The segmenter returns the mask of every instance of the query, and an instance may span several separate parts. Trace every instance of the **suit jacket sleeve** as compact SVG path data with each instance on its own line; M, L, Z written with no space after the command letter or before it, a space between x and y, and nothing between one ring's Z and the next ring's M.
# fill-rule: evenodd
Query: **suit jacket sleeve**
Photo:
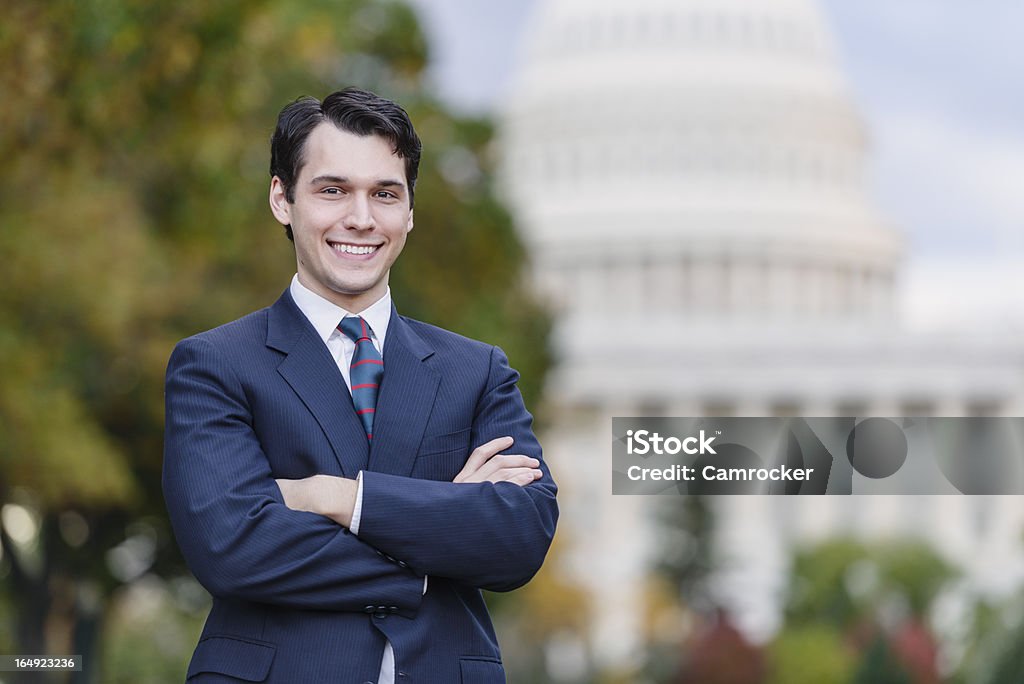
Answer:
M554 535L557 518L556 487L531 427L533 418L526 409L516 384L519 374L510 368L505 354L496 347L491 350L489 376L473 419L471 443L474 447L501 436L511 435L515 441L509 452L539 458L544 477L524 487L509 483L453 483L411 478L367 471L363 473L363 508L359 535L376 547L428 575L448 577L480 588L505 592L525 584L539 570Z
M289 608L362 611L368 606L396 606L401 613L413 613L421 603L423 580L407 568L385 558L382 553L323 516L287 509L252 425L252 417L243 388L226 357L213 344L201 338L190 338L176 346L169 363L165 390L166 414L163 484L167 507L179 546L194 576L215 596L266 603Z

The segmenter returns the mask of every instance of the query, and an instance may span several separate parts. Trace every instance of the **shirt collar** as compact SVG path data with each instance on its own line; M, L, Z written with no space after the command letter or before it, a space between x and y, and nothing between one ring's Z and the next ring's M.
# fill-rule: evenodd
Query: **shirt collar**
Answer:
M361 316L370 327L380 349L383 350L384 340L390 320L392 300L389 287L381 298L361 312L349 312L305 287L295 274L292 279L289 290L294 301L300 310L310 322L325 344L337 330L337 326L345 316L356 315Z

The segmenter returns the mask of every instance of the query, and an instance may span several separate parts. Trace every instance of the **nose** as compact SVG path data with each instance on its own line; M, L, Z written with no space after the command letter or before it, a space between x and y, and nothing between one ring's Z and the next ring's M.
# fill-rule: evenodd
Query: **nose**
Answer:
M368 230L375 227L375 220L371 208L371 204L368 197L357 195L352 198L348 208L349 210L344 218L344 227L355 230Z

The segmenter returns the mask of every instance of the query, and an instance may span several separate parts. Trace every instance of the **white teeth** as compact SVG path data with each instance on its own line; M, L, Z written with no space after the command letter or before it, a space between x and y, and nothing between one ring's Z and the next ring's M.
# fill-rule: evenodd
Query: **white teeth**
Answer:
M360 246L335 243L331 245L333 249L345 253L356 255L363 255L372 253L378 249L378 246Z

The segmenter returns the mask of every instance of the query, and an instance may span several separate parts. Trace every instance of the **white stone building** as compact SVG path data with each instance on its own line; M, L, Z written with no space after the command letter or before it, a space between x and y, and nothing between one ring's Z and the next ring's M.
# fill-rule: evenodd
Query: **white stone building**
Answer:
M571 568L592 593L599 611L588 646L604 664L634 663L641 649L638 606L654 540L647 497L611 497L611 417L634 415L854 415L1020 415L1024 406L1023 340L969 333L937 337L903 329L896 295L905 248L897 230L876 213L865 187L866 132L840 72L826 24L814 0L552 0L539 6L521 69L501 109L502 185L532 255L536 280L557 314L556 363L547 391L556 420L544 443L562 484L563 530L572 545ZM891 497L828 498L731 497L720 500L718 548L729 569L720 576L721 597L752 637L766 639L777 625L787 551L794 543L843 530L869 535L909 531L923 535L991 591L1009 590L1024 576L1019 542L1024 508L1016 498Z

